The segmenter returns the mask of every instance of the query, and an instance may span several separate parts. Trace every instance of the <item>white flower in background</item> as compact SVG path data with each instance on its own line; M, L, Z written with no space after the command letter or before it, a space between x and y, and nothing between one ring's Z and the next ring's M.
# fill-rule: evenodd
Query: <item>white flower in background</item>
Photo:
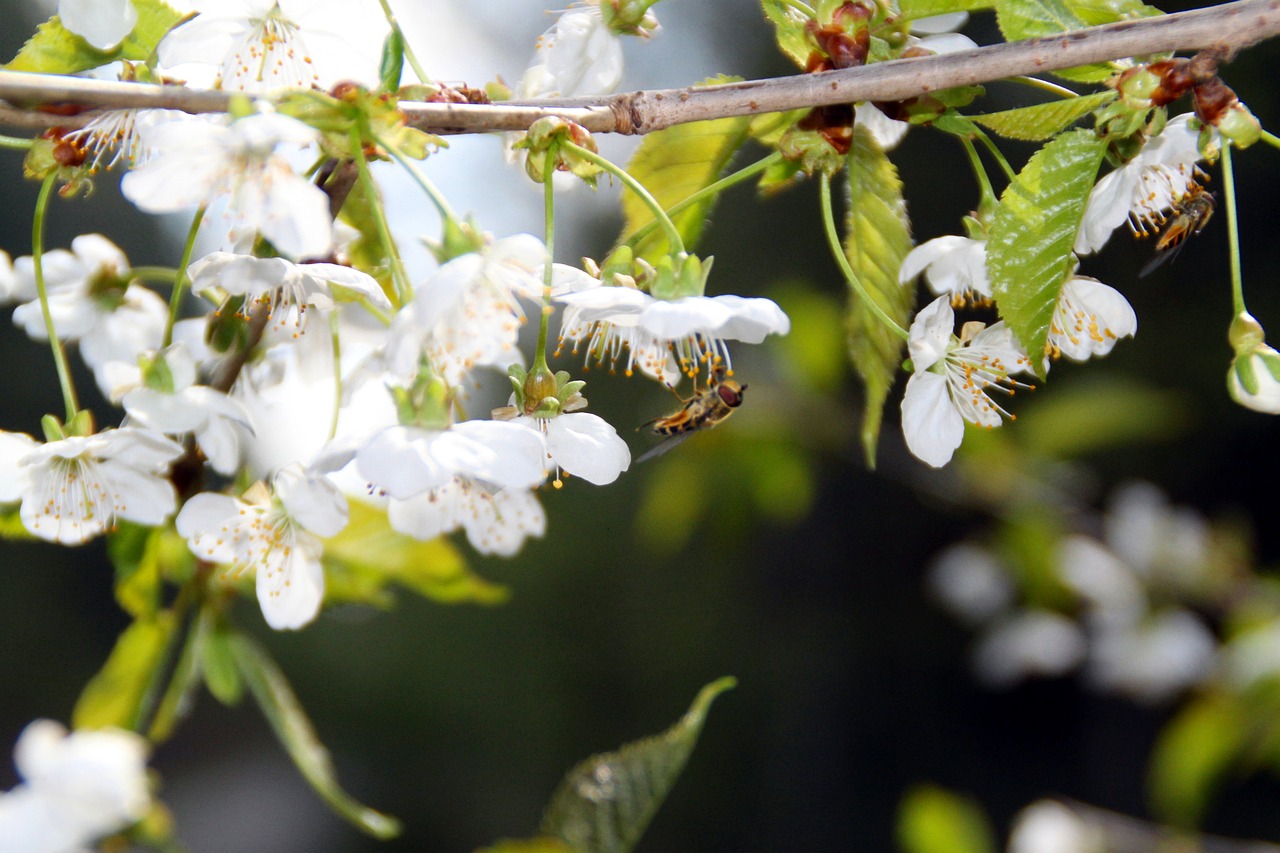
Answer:
M509 488L493 490L485 485L463 477L455 477L449 482L425 495L406 501L391 501L388 510L389 523L397 531L424 541L462 529L474 549L481 554L511 557L518 553L527 538L544 536L546 528L545 512L531 489Z
M1137 622L1146 612L1147 604L1145 592L1137 576L1128 565L1095 539L1079 534L1064 537L1057 544L1055 558L1059 578L1088 605L1092 622L1129 626Z
M306 147L318 140L319 132L297 120L283 115L267 113L248 116L227 124L217 120L167 122L144 131L140 144L156 150L155 157L124 176L121 187L123 194L141 209L155 213L178 212L226 197L232 241L250 239L256 231L269 240L281 253L297 258L325 256L332 247L332 226L326 194L314 184L295 173L281 149Z
M354 49L350 33L353 23L365 10L354 7L350 0L207 0L196 4L201 14L167 34L158 47L160 63L170 67L195 62L218 69L214 88L258 92L287 88L327 87L338 80L334 66L346 63ZM376 67L377 56L365 57L369 64Z
M1117 487L1111 495L1104 521L1105 541L1110 550L1122 559L1145 583L1194 592L1204 588L1211 568L1211 532L1205 518L1191 508L1171 506L1166 495L1153 484L1142 482L1130 482Z
M727 341L734 340L752 344L760 343L770 334L788 334L790 319L774 301L764 298L746 298L734 295L690 296L662 301L634 288L602 285L559 295L555 298L566 306L559 338L573 341L576 353L579 344L585 340L587 355L601 361L616 359L623 349L628 350L627 373L637 364L644 372L669 383L668 357L674 353L680 370L693 377L705 363L709 374L720 367L732 370Z
M187 270L195 293L217 287L227 295L245 297L246 311L253 305L266 304L274 328L278 330L292 324L294 337L304 333L308 306L327 314L336 308L335 297L363 298L382 311L391 311L391 303L376 280L367 274L353 268L331 263L296 264L281 258L264 258L224 252L215 252L192 263Z
M1048 800L1042 800L1027 807L1018 814L1011 830L1007 853L1105 853L1107 846L1106 839L1100 831L1092 827L1067 806Z
M907 50L911 51L910 55L943 54L977 48L977 44L967 37L951 31L962 27L968 20L968 13L961 12L918 19L910 23L910 32L926 34L922 37L908 35ZM889 151L899 144L911 126L909 122L891 119L874 104L860 101L855 108L855 124L868 130L882 150Z
M156 153L155 149L143 144L142 138L148 129L167 122L192 119L191 115L177 110L155 109L118 109L98 112L84 127L66 133L64 138L85 148L90 171L108 169L123 161L128 169L146 162Z
M930 290L936 295L949 295L954 306L989 302L993 295L986 268L986 241L955 235L948 235L929 240L912 249L904 259L899 272L899 282L904 285L923 272Z
M93 371L103 393L109 396L111 390L107 367L110 362L134 362L141 353L159 346L162 341L169 308L157 294L142 285L129 283L130 265L123 252L103 236L91 233L74 238L71 250L53 250L43 255L42 264L55 331L63 342L78 342L81 355ZM17 259L14 266L18 294L31 300L15 308L13 319L33 340L47 340L47 329L39 300L35 298L34 260L30 256Z
M19 278L15 273L10 255L6 251L0 250L0 305L6 305L22 299L19 290ZM27 295L27 299L32 298Z
M1074 622L1061 614L1049 611L1028 609L996 623L980 640L974 651L974 665L977 675L985 682L996 687L1009 687L1031 676L1060 676L1076 668L1085 659L1087 648L1085 636Z
M539 239L525 233L497 240L479 252L464 254L445 263L422 285L416 289L413 303L397 315L388 349L391 371L405 379L417 373L421 356L425 355L436 374L452 387L464 383L471 369L485 365L504 369L521 358L516 346L520 328L527 319L518 299L541 300L546 249Z
M41 444L24 434L0 431L0 504L21 501L20 517L27 530L40 539L75 546L112 529L118 517L151 527L162 523L174 512L176 497L173 485L166 479L171 463L184 452L179 444L154 431L134 428L107 429L90 436L73 436Z
M1162 224L1166 212L1194 186L1200 173L1197 164L1203 158L1199 148L1199 130L1190 126L1193 114L1183 114L1169 120L1160 134L1150 138L1129 162L1104 176L1091 191L1075 243L1075 252L1082 256L1100 250L1116 228L1128 221L1135 232L1145 234Z
M930 568L927 579L928 586L934 597L969 625L978 625L995 616L1013 603L1015 589L1008 572L987 549L965 543L950 547L937 557Z
M174 525L197 557L208 562L232 564L231 573L255 572L257 598L267 624L278 630L302 628L317 616L324 596L324 575L320 560L324 549L321 539L336 535L347 525L348 505L344 494L325 476L295 463L275 473L270 493L260 481L239 499L215 493L202 493L189 500L179 513Z
M954 314L947 296L941 296L918 313L911 326L908 347L915 371L908 382L901 406L903 431L909 451L934 468L947 464L962 441L965 421L989 428L998 427L1007 413L987 395L995 387L1013 393L1013 389L1024 386L1011 378L1011 374L1029 371L1031 363L1002 321L968 335L971 324L966 324L964 339L959 339L953 334Z
M620 37L609 30L597 5L567 10L561 14L554 25L538 38L534 57L515 91L515 97L520 99L601 95L612 93L621 81L623 66L623 55Z
M64 27L71 32L82 37L92 46L103 51L113 48L133 31L138 19L138 14L131 0L58 0L58 15Z
M602 418L590 413L578 411L562 413L552 418L537 418L525 415L515 418L512 422L540 432L545 438L545 465L597 485L612 483L630 466L631 454L625 442L619 437L615 428Z
M1095 628L1090 639L1090 655L1085 674L1092 685L1101 689L1126 695L1140 701L1153 704L1169 700L1208 677L1217 660L1217 640L1199 617L1185 610L1178 609L1163 612L1133 623L1105 622Z
M122 404L132 422L174 436L190 433L214 470L225 476L232 476L240 463L240 428L253 432L249 415L241 402L216 389L196 384L197 372L195 360L184 345L175 344L155 356L156 361L164 361L165 387L138 386L123 394Z
M1136 314L1127 300L1119 291L1090 277L1074 275L1064 283L1051 320L1048 341L1052 354L1061 354L1074 361L1083 362L1092 357L1100 357L1108 354L1120 338L1133 336L1136 332L1137 321Z
M140 735L115 728L69 732L61 725L49 720L35 720L24 729L15 746L15 763L23 782L0 796L0 853L77 853L102 838L119 832L144 818L152 806L146 769L148 744Z

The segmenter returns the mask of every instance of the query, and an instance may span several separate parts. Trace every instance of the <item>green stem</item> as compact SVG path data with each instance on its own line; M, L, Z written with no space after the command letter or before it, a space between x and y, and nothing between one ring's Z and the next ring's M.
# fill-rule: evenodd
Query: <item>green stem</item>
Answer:
M460 223L459 218L443 194L439 190L413 161L398 148L387 141L383 138L374 136L374 140L377 145L387 151L397 163L403 167L425 193L437 209L443 219L456 223Z
M66 413L66 423L71 423L79 410L79 405L64 349L57 335L50 307L43 267L44 226L51 193L58 174L54 171L45 178L41 186L34 211L32 233L34 278L43 317L61 387Z
M201 206L196 211L185 242L171 294L169 309L169 314L161 347L168 347L172 342L173 329L176 323L181 306L182 297L190 280L187 271L190 262L198 232L206 210L206 206Z
M169 692L172 680L180 671L181 652L186 646L198 621L191 612L192 606L199 597L199 586L202 581L201 573L197 571L180 589L169 612L173 619L173 630L168 637L154 672L140 701L130 728L140 734L148 734L157 723L163 697Z
M1229 246L1229 260L1234 312L1237 316L1246 311L1243 291L1237 206L1230 143L1222 146L1221 157Z
M1280 148L1280 138L1264 130L1263 129L1261 137L1262 141L1276 148Z
M335 396L329 429L328 440L332 441L336 435L341 407L343 388L341 366L341 353L339 329L338 310L330 313L329 319L332 348L334 391Z
M987 150L990 155L997 161L1008 180L1012 181L1016 176L1016 172L1012 168L1002 153L999 149L985 132L979 131L976 135L978 140Z
M969 159L976 178L980 186L981 197L978 210L985 212L994 207L997 202L997 198L991 185L989 177L971 140L966 137L960 137Z
M544 240L546 251L546 258L544 268L544 285L538 337L533 364L529 373L549 372L546 357L549 321L552 310L551 298L554 266L555 221L554 202L554 186L555 158L547 157L545 161L543 178L544 194Z
M428 84L431 80L420 64L394 14L390 8L388 0L379 0L384 15L390 27L400 36L405 58L420 81Z
M0 135L0 148L6 148L16 150L28 150L32 145L35 140L28 138L13 137L5 135Z
M131 277L138 280L155 282L163 284L171 284L175 283L180 273L179 269L171 267L157 266L143 266L130 268Z
M359 127L353 124L350 133L351 151L357 165L359 180L368 198L377 231L384 250L391 262L391 271L397 306L406 304L412 297L412 288L409 282L383 210L379 202L378 192L366 159L363 155L362 140Z
M563 146L585 160L615 176L628 188L632 190L651 211L667 236L672 253L680 254L686 253L681 235L661 205L644 186L625 170L590 150L566 140L562 142Z
M1053 82L1030 76L1018 76L1009 78L1010 82L1019 83L1051 93L1063 98L1070 98L1079 97L1079 93Z
M886 327L906 341L909 337L908 332L904 329L878 305L866 289L852 268L845 254L839 238L833 212L830 182L830 176L824 176L820 184L820 197L826 235L832 252L843 273L857 295Z
M781 154L775 151L764 158L716 181L692 194L665 211L669 217L674 217L688 208L753 177L783 159ZM634 247L644 240L659 224L656 219L642 226L624 240L625 244Z

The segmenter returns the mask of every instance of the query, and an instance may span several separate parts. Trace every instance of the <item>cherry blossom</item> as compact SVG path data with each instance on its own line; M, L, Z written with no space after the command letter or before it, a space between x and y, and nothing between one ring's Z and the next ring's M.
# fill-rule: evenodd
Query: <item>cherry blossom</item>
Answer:
M955 235L947 235L929 240L912 249L904 259L899 272L899 282L905 284L923 272L930 290L936 295L949 294L953 305L958 307L973 303L983 303L992 300L992 291L986 268L986 241Z
M597 485L612 483L630 466L631 454L625 442L619 437L615 428L602 418L590 413L578 411L562 413L554 417L544 418L521 415L512 422L538 431L546 437L545 459L550 466Z
M138 20L138 14L131 0L59 0L58 15L64 27L71 32L82 37L91 45L100 50L110 50L131 33Z
M1064 283L1050 323L1048 346L1054 355L1061 354L1074 361L1084 361L1109 354L1120 338L1133 336L1136 332L1137 321L1136 314L1126 298L1117 290L1092 278L1074 275Z
M559 16L555 24L538 39L534 59L525 72L515 93L517 98L566 97L612 94L622 79L623 57L620 37L609 30L597 5L569 9Z

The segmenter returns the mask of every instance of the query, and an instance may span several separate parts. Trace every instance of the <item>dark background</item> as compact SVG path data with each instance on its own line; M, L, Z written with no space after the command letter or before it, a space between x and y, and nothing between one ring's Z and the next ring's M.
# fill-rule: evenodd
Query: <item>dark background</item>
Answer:
M731 424L599 491L580 481L544 495L550 532L512 561L473 559L476 571L513 589L510 603L495 608L439 605L405 596L392 613L338 607L299 634L259 632L284 668L334 757L342 782L359 800L403 818L406 834L390 844L366 839L330 814L299 777L251 703L229 710L204 694L187 723L153 758L165 799L192 851L469 851L504 837L529 837L562 773L582 758L669 726L705 682L732 673L740 685L717 701L690 764L641 845L647 851L891 850L897 801L910 786L928 780L975 796L1002 829L1016 811L1040 796L1061 795L1140 815L1148 749L1171 708L1145 708L1088 693L1072 678L992 692L975 683L967 669L967 633L928 600L921 585L927 563L943 546L984 527L982 513L942 498L953 474L929 472L905 453L891 402L877 474L868 472L857 445L858 389L846 372L818 398L793 394L795 353L773 341L737 359L754 392ZM1253 522L1263 563L1275 560L1276 421L1232 406L1225 393L1230 308L1225 220L1221 215L1175 262L1145 280L1135 277L1152 248L1121 236L1083 268L1125 291L1140 317L1140 332L1102 363L1058 368L1041 397L1109 375L1176 392L1189 414L1176 439L1093 458L1100 487L1135 476L1159 483L1179 502ZM67 720L81 687L102 663L126 620L112 600L110 570L100 541L75 550L31 543L4 543L0 566L0 752L36 716ZM717 257L714 281L726 291L839 306L844 290L821 236L814 185L759 203L742 187L722 202L702 249ZM897 153L918 241L956 231L975 193L961 150L938 135L915 130ZM1273 217L1280 181L1277 152L1260 145L1238 156L1246 285L1251 310L1266 325L1280 328ZM102 229L139 265L173 263L174 241L122 202L109 176L91 200L55 204L46 246L64 246L78 233ZM61 408L47 352L10 327L4 312L0 348L6 378L0 428L37 433L39 416ZM1280 841L1280 785L1261 777L1235 785L1209 812L1210 830ZM735 45L732 72L749 77L788 73L754 4L703 19L710 39ZM1 154L0 248L27 255L35 186L20 180L18 154ZM671 404L664 391L594 376L592 407L618 425L641 423ZM1277 50L1268 44L1244 53L1224 74L1267 127L1280 117L1270 79ZM751 466L777 440L799 448L797 477L772 483ZM612 221L570 238L561 259L602 251L617 231ZM653 488L669 489L672 528L653 526ZM966 31L980 43L996 41L992 19L980 14ZM1017 90L993 85L991 110L1009 105ZM11 56L24 28L8 27L0 51ZM261 624L251 601L239 610L241 624ZM0 784L16 781L5 765Z

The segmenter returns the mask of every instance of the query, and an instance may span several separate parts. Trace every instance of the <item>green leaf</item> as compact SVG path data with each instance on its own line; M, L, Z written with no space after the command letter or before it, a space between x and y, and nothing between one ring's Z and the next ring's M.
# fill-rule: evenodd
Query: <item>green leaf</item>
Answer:
M126 612L136 619L147 619L152 617L159 608L162 579L160 563L155 556L153 529L126 522L119 522L115 531L108 538L108 555L115 568L115 594L117 601Z
M908 20L961 11L974 11L991 8L995 5L995 0L899 0L899 8L901 17Z
M26 528L22 522L20 515L20 507L17 503L4 509L0 514L0 539L8 540L27 541L36 539Z
M904 853L995 853L996 848L991 827L981 807L974 801L932 785L920 785L908 792L900 805L897 827L898 844Z
M1210 694L1197 699L1185 706L1162 731L1153 750L1148 782L1148 791L1154 812L1163 820L1180 827L1195 827L1204 812L1210 799L1245 747L1251 722L1247 710L1236 696Z
M525 840L507 840L501 841L491 847L479 849L474 853L578 853L558 839L548 838L536 838Z
M972 120L1007 138L1028 141L1041 141L1056 135L1084 116L1115 99L1117 93L1112 89L1090 95L1044 103L1026 107L981 115L968 116Z
M136 725L142 702L164 662L165 651L175 626L172 614L166 611L157 615L155 619L134 621L120 636L102 669L89 681L78 700L72 715L73 728L94 728L113 727L131 729Z
M1003 193L995 214L988 243L987 262L995 297L1002 316L1025 347L1033 366L1040 371L1051 320L1063 283L1075 265L1073 246L1084 209L1106 145L1090 131L1076 130L1061 135L1042 147L1028 162Z
M398 835L401 828L398 820L360 804L339 787L328 751L320 742L310 722L280 669L261 646L242 634L237 634L229 640L240 673L279 739L305 779L336 813L363 831L379 839L389 839Z
M766 17L775 26L775 37L779 47L799 68L805 68L814 46L805 33L805 25L810 19L781 0L762 0L762 7Z
M159 42L170 30L188 17L177 12L161 0L132 0L139 16L132 33L110 51L99 50L65 28L57 15L40 25L36 32L5 67L6 70L57 74L71 74L98 67L120 59L144 63L149 59Z
M395 584L439 603L501 604L509 598L509 589L492 583L470 572L458 550L445 538L423 542L396 532L390 526L384 511L353 501L350 505L349 523L339 535L325 541L326 599L330 602L358 602L387 608L394 602L388 585Z
M234 633L224 622L202 612L200 630L203 636L201 647L201 669L205 683L212 695L225 705L233 706L238 704L243 694L243 686L235 656Z
M855 126L853 145L849 155L850 200L846 222L844 252L857 278L883 311L905 328L915 300L914 287L900 284L897 277L902 261L911 248L910 225L902 195L902 185L894 165L865 130ZM858 294L851 292L848 317L848 348L852 362L867 389L861 436L867 464L873 468L884 406L902 359L904 340L884 325Z
M1011 41L1057 35L1085 28L1088 24L1061 0L996 0L995 7L999 26L1007 41ZM1067 79L1083 82L1098 82L1107 79L1116 72L1108 62L1054 71L1053 73Z
M1164 11L1137 0L1066 0L1067 7L1089 26L1095 26L1127 20L1164 15Z
M577 851L593 853L625 853L633 848L682 770L697 740L711 702L719 695L735 685L735 679L726 677L704 686L682 719L662 734L628 744L617 751L594 756L581 763L566 775L547 807L542 820L542 832L560 839Z
M1097 452L1180 438L1188 432L1194 420L1195 402L1190 396L1113 376L1102 376L1056 389L1054 394L1038 399L1036 405L1019 414L1018 429L1011 434L1019 446L1053 459L1073 459Z
M644 185L664 209L668 209L716 181L733 155L747 138L751 118L737 117L677 125L646 136L627 167L631 175ZM671 217L687 248L692 251L719 195L714 194ZM651 211L634 193L627 192L622 195L622 205L625 218L622 240L626 239L655 221ZM661 229L651 227L648 234L633 245L635 255L653 262L670 252L668 239ZM730 82L738 79L726 77L705 82L711 83Z

